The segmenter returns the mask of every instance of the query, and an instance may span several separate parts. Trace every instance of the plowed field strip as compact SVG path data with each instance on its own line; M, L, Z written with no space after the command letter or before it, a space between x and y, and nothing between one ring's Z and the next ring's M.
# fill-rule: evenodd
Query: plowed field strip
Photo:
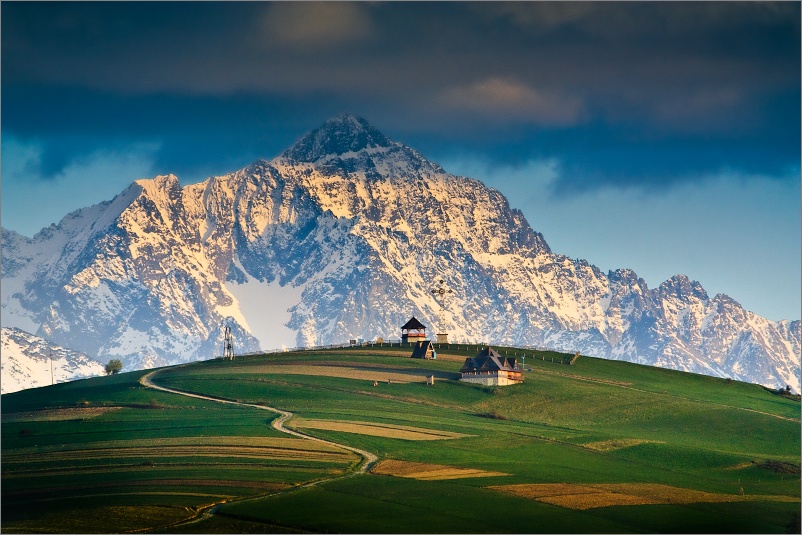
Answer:
M156 487L170 486L181 487L186 486L195 488L204 487L245 488L267 490L280 490L291 486L285 483L242 480L187 479L161 479L124 481L102 482L89 484L77 485L44 487L14 491L3 492L4 497L11 497L41 494L71 492L85 490L105 488L104 489L152 486Z
M121 409L122 407L114 406L116 407L98 407L76 408L49 409L38 411L33 411L3 414L3 420L6 422L13 422L24 421L28 422L39 421L60 421L93 418L107 413Z
M113 496L183 496L209 498L214 498L218 501L222 500L227 501L236 497L228 494L216 493L208 493L172 491L160 491L144 490L140 492L115 492ZM81 492L80 498L108 498L109 494L105 493L87 494ZM59 501L64 499L64 496L60 496L37 498L37 502Z
M344 469L336 467L328 467L324 468L317 466L310 467L309 464L312 460L303 465L298 465L295 459L273 459L274 461L281 462L291 461L291 464L279 464L268 462L264 459L255 459L256 462L226 463L225 464L214 462L217 457L212 457L206 462L196 462L194 457L190 463L159 462L158 464L148 465L147 469L157 468L160 473L171 471L185 473L188 469L241 470L264 470L269 469L270 473L287 472L291 473L312 471L324 474L341 474ZM14 469L13 473L3 473L3 481L21 478L45 476L49 477L79 475L116 473L123 474L142 471L146 467L140 462L136 464L119 465L115 464L100 464L94 463L90 466L80 465L61 466L57 468L50 466L20 470ZM248 459L255 460L249 456Z
M186 437L116 440L92 442L84 442L76 445L81 451L137 447L176 447L185 446L189 447L204 446L251 447L277 448L284 450L297 450L303 452L313 451L334 452L342 452L342 449L329 444L312 442L301 438L293 438L246 436L208 436L204 437ZM25 454L38 455L44 452L60 452L69 451L70 445L53 446L21 448L14 450L14 454Z
M579 485L564 483L553 483L551 484L519 484L487 487L489 488L510 494L527 498L536 499L542 497L565 495L585 494L598 493L603 491L590 486Z
M566 483L562 484L521 484L486 487L508 494L572 509L581 510L603 507L627 505L712 503L753 501L799 502L799 497L774 495L740 495L713 493L657 484L607 484L577 485Z
M593 442L584 444L584 447L598 451L606 452L609 451L614 451L648 443L663 443L659 441L636 439L615 439L605 441Z
M396 438L408 440L441 440L463 438L471 435L406 426L395 426L387 424L376 424L368 422L362 422L331 420L299 420L293 424L301 428L317 429L333 431L337 431L390 438Z
M478 469L470 469L452 468L450 469L437 470L430 472L414 473L403 476L404 477L418 480L433 481L457 479L480 477L492 477L507 476L510 474L499 472L495 472Z
M388 459L380 462L374 466L371 472L379 474L398 476L402 476L414 473L418 473L433 470L438 470L450 467L444 465L406 461Z
M505 476L510 475L505 473L466 468L460 468L443 465L392 460L386 460L377 464L372 470L373 473L378 474L422 480L441 480L456 479L478 477L488 477Z
M391 424L379 422L371 422L351 420L334 420L312 419L299 419L295 420L302 424L306 422L331 422L346 423L387 429L400 430L437 435L447 437L460 438L473 435L460 434L461 433L411 426L396 424Z
M428 434L434 434L443 436L459 438L469 436L464 434L454 432L409 426L396 424L390 424L378 422L352 421L349 420L348 422L356 424L389 429L406 430L416 432L424 432Z
M542 497L537 499L537 501L576 510L585 510L595 508L614 506L633 505L652 505L665 503L658 500L637 496L605 492L573 495L569 494L563 495Z
M770 501L799 501L799 497L772 495L738 495L713 493L658 484L599 484L594 487L618 493L634 495L645 497L653 497L669 503L722 502L737 501L750 501L770 499Z
M26 455L11 454L4 455L4 462L23 462L28 463L58 461L79 461L93 459L100 459L138 457L226 457L272 459L289 459L347 463L353 459L352 454L345 452L325 452L313 450L284 449L274 448L210 446L166 446L162 447L119 448L60 451Z

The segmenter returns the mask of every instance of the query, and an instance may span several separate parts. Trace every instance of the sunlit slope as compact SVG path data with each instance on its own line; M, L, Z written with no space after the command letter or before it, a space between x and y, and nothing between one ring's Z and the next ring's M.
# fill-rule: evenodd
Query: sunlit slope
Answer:
M271 406L295 413L287 427L374 453L380 458L371 473L338 480L360 462L354 453L281 434L270 428L271 413L145 389L137 382L141 372L77 382L3 396L3 526L6 531L121 531L129 529L199 532L277 531L408 532L629 532L633 531L784 532L799 525L800 404L754 385L624 363L582 357L569 366L570 355L525 351L525 383L495 389L457 382L464 357L478 353L478 347L440 348L437 361L412 360L407 349L379 347L280 354L205 362L162 370L152 378L158 385L223 399ZM502 353L522 357L521 349L496 348ZM189 525L198 510L218 504ZM434 386L425 385L426 375L436 377ZM317 486L294 488L317 478Z

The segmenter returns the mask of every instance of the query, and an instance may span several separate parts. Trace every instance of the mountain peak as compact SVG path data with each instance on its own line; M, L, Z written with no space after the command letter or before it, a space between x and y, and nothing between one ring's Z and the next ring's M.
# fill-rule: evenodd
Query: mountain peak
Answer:
M386 136L361 117L350 113L344 113L327 120L321 127L306 134L281 156L301 162L315 162L326 156L333 155L340 155L352 152L356 152L373 147L388 147L393 144Z
M709 297L701 284L697 281L692 281L686 276L681 274L677 274L661 284L658 290L665 295L670 295L682 299L686 299L690 297L694 297L704 301L708 301Z

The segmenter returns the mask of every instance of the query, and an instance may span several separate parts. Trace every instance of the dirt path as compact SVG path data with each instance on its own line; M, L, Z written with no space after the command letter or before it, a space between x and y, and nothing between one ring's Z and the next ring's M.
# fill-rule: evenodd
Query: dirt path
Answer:
M355 473L365 473L378 458L373 454L367 451L316 437L284 427L285 423L295 415L291 412L264 405L251 404L202 395L165 387L153 383L152 376L156 374L158 370L145 375L139 380L143 386L170 393L221 403L248 407L265 410L279 414L279 418L272 421L271 426L278 431L297 437L337 447L353 452L364 459L357 469Z
M142 375L140 382L143 386L157 390L183 396L226 404L248 407L269 411L280 415L270 423L275 430L296 437L332 446L350 451L360 456L363 460L354 471L348 474L325 477L311 481L277 492L234 500L238 502L264 498L269 495L279 494L293 491L326 482L349 477L367 472L378 459L373 453L357 448L312 436L298 431L287 428L283 425L295 415L291 412L268 406L240 402L178 390L158 385L151 380L158 370ZM163 529L200 522L214 515L217 510L226 500L200 509L193 517L167 526L161 526L135 531L149 531L153 529Z

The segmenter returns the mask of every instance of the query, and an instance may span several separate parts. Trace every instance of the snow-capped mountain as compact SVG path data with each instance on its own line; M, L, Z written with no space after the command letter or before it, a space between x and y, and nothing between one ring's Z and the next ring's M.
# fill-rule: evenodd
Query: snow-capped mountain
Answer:
M0 329L0 345L2 352L0 363L0 392L8 393L30 388L101 375L105 373L104 365L82 353L54 345L39 337L15 328L4 328Z
M173 175L135 182L113 200L74 212L31 239L3 230L2 321L103 359L121 358L128 369L208 358L221 354L222 325L232 325L237 352L343 342L353 338L399 338L399 327L414 314L435 331L447 329L452 339L547 347L606 358L621 359L778 386L788 384L799 390L800 321L773 322L752 314L724 294L710 298L699 284L679 274L652 290L630 269L604 273L586 262L556 254L501 193L473 179L452 175L407 146L391 140L360 118L347 114L331 119L273 160L260 160L245 169L182 187ZM455 291L443 308L430 291L439 279Z

